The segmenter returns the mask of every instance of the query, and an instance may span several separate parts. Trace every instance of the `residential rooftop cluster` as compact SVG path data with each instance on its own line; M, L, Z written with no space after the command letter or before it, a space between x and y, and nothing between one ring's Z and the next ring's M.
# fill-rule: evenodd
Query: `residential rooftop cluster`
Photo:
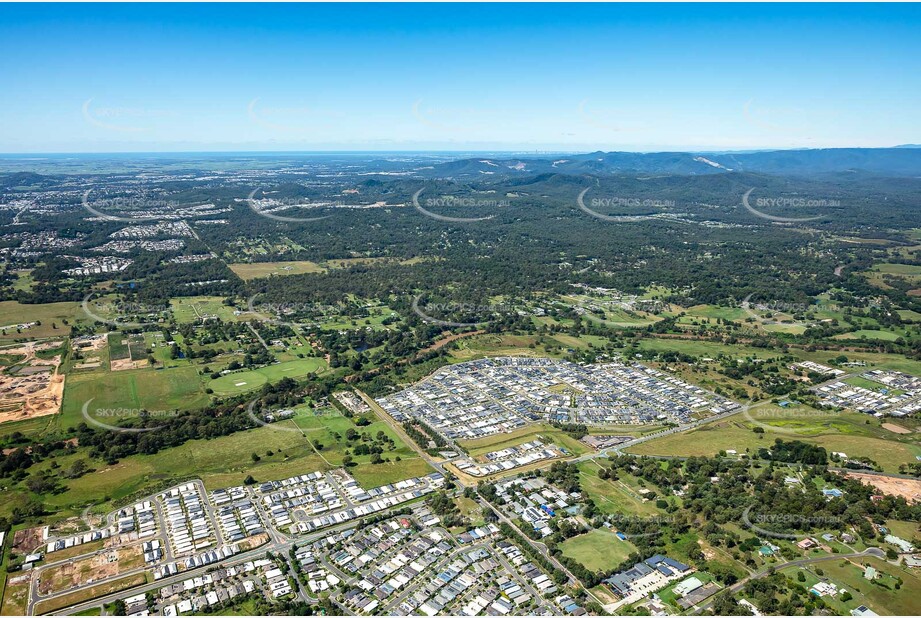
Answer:
M377 400L383 409L399 421L415 418L421 419L449 439L475 439L503 432L510 432L529 423L544 420L598 425L651 423L664 421L683 422L736 409L737 404L665 373L642 365L615 362L593 365L583 365L547 358L503 357L477 360L442 368L421 382L400 392Z
M880 384L879 391L841 381L818 386L813 389L819 397L821 405L851 409L862 413L871 414L879 417L887 415L901 417L912 415L921 409L921 378L900 372L887 370L873 370L862 373L861 378Z
M549 483L541 477L534 477L523 479L515 478L495 483L496 495L506 500L504 507L510 517L519 517L524 523L529 525L542 536L548 536L554 532L549 522L559 512L566 512L572 515L579 513L580 493L569 493Z
M486 463L478 463L469 459L459 459L453 463L461 471L472 476L480 477L529 465L541 461L551 460L565 455L561 448L551 443L545 444L540 438L532 441L485 454Z
M411 515L395 517L359 531L324 548L330 567L342 570L350 580L341 599L349 610L365 615L515 615L526 609L532 615L560 613L558 607L543 598L558 591L550 577L531 562L516 545L503 539L497 526L491 524L456 537L436 525L440 522L424 506L415 508Z
M264 483L256 489L261 495L261 502L277 528L293 534L302 534L376 513L397 505L423 496L444 485L444 477L438 472L422 477L413 478L365 490L342 468L327 473L315 472L282 480Z
M791 368L800 368L805 370L823 375L834 377L837 377L846 373L842 370L838 369L811 361L803 361L791 365Z
M152 609L139 599L147 595L139 595L125 599L129 615L151 615L175 616L181 614L203 613L211 607L240 596L263 590L269 598L276 598L293 593L290 585L274 560L258 559L231 566L224 567L162 587L153 595L154 601ZM136 602L138 611L133 613L133 602Z

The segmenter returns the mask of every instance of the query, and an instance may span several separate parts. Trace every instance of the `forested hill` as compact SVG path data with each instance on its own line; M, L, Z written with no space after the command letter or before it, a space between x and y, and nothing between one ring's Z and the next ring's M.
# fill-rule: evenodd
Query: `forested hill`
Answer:
M607 174L630 173L690 175L719 174L733 172L753 172L799 176L846 172L860 172L888 176L921 176L921 148L898 147L894 148L853 148L722 153L662 152L655 153L604 152L546 157L486 158L481 157L467 158L435 165L425 172L431 177L494 176L511 176L551 172L571 174Z

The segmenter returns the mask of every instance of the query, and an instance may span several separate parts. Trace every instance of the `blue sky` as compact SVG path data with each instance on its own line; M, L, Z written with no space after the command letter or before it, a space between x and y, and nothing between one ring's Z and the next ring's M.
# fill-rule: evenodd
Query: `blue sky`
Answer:
M1 152L83 152L221 150L700 150L808 147L883 146L921 142L921 7L914 5L587 5L523 4L483 5L215 5L0 5Z

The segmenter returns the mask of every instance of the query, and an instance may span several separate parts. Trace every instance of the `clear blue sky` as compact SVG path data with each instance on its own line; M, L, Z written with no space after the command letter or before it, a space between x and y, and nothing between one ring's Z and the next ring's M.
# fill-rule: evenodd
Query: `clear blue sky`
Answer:
M521 5L239 5L4 5L0 5L0 152L87 152L214 150L632 150L882 146L921 142L921 8L917 5Z

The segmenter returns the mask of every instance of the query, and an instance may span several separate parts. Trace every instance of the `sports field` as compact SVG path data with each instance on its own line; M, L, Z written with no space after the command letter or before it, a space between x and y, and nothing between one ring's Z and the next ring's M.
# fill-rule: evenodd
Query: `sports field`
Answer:
M214 380L206 381L206 386L212 389L217 396L230 396L254 390L267 383L274 383L286 377L294 379L302 378L327 368L326 362L319 358L306 358L279 363L256 369L240 371L228 374Z
M609 570L615 568L627 559L636 549L632 544L619 538L611 531L599 529L595 529L587 533L568 539L560 545L563 555L579 562L587 568L593 571Z

